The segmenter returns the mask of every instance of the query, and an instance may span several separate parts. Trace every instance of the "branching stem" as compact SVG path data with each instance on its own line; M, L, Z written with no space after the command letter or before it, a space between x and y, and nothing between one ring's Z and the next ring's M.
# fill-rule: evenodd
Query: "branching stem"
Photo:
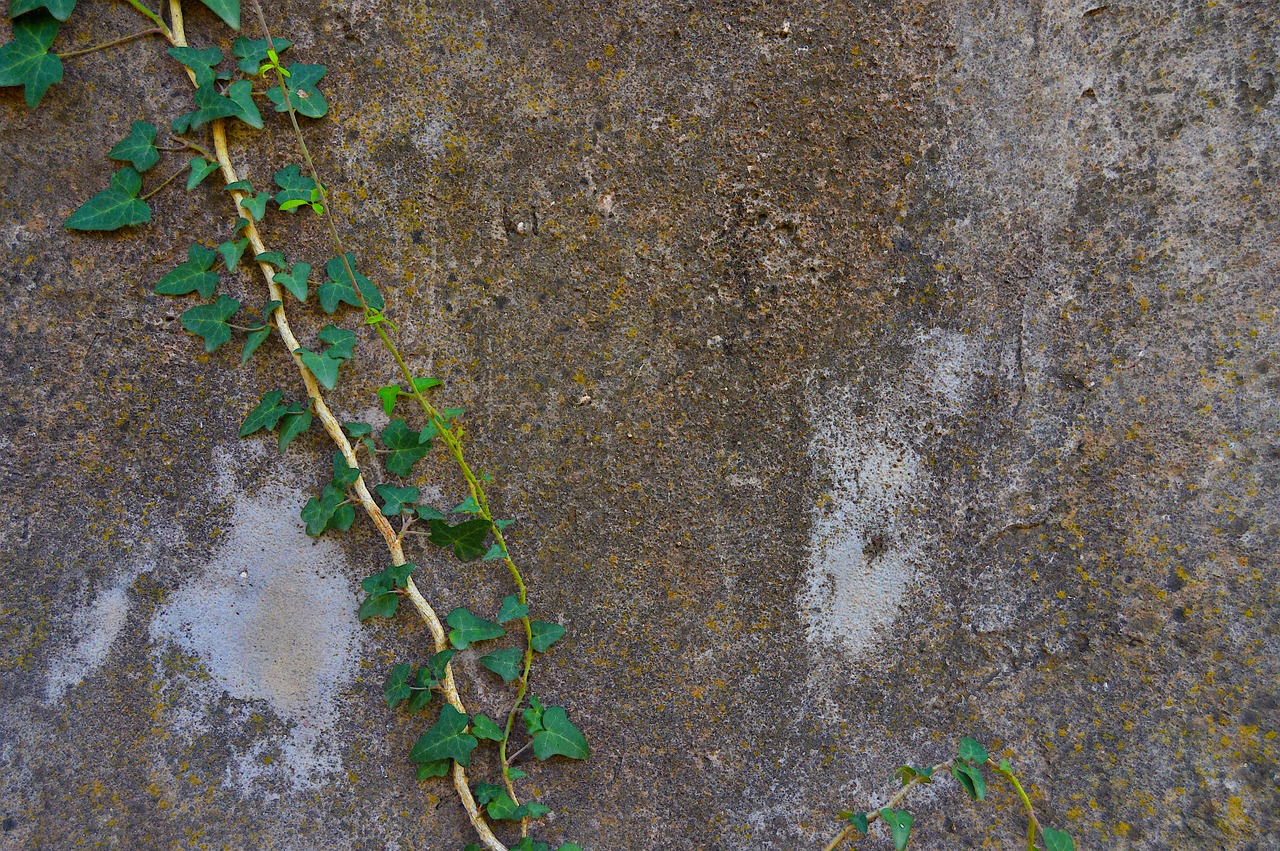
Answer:
M869 824L882 817L880 811L885 808L892 809L903 800L913 787L925 779L918 774L909 779L889 800L884 807L865 812ZM833 851L859 831L851 824L846 827L825 846L823 851ZM953 762L949 760L933 766L929 773L931 777L942 770L949 770Z
M154 23L159 30L173 46L186 46L185 37L174 32L179 28L178 19L174 18L175 24L174 29L170 29L158 14L152 11L139 0L127 0L125 1L141 14ZM170 0L171 14L172 18L173 0ZM181 38L181 44L178 43Z
M139 200L145 200L151 197L157 193L183 173L189 169L186 165L181 168L149 192L140 196Z
M160 28L156 27L129 35L107 42L86 48L57 54L59 59L64 60L81 56L127 43L137 39L153 35L166 35L165 31Z

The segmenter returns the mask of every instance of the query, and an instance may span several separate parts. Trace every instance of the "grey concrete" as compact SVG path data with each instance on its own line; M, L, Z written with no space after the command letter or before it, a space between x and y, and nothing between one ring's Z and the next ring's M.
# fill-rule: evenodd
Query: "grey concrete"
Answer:
M535 671L534 692L567 708L593 743L589 762L527 763L526 789L556 809L539 835L593 849L820 848L841 808L884 801L897 765L943 759L961 735L975 735L1015 761L1047 823L1072 831L1081 848L1265 849L1280 845L1277 559L1277 290L1277 8L1268 2L998 2L537 4L456 2L427 6L360 1L272 9L298 60L328 63L329 120L307 125L362 265L383 288L413 366L447 381L438 398L465 407L470 453L496 480L492 495L531 582L535 614L570 628ZM0 848L459 848L472 837L445 782L414 783L405 752L426 724L386 711L380 685L390 664L421 659L430 639L413 621L357 625L358 579L384 565L370 526L312 542L302 534L297 508L327 480L330 450L317 429L279 456L270 438L236 439L238 424L264 390L301 391L278 344L245 369L229 346L209 358L175 320L188 301L149 292L194 239L226 238L230 204L216 186L158 194L151 226L111 236L69 235L59 223L108 179L107 150L138 117L165 125L189 99L186 82L150 43L68 62L66 79L31 113L16 89L0 89L1 276L0 533ZM978 807L943 783L913 799L918 848L1016 847L1023 823L1006 788ZM429 599L491 613L511 588L502 571L414 551ZM373 393L395 370L364 337L350 378L333 398L341 416L383 423ZM235 161L260 185L295 155L274 118L269 133L236 132ZM137 29L127 5L84 0L58 43L77 46ZM273 215L264 229L271 246L320 267L332 252L313 222ZM509 693L466 652L457 666L469 705L498 715ZM438 506L461 499L456 472L435 457L420 476ZM203 9L190 10L193 42L231 43ZM224 289L257 305L263 288L245 267ZM322 318L293 310L306 340Z

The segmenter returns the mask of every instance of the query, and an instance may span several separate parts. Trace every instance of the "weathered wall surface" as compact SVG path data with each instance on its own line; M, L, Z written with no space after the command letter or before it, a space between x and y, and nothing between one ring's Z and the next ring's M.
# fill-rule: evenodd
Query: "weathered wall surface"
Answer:
M446 380L442 399L467 406L471 442L532 581L535 612L571 630L537 670L534 691L568 707L593 744L588 763L530 765L531 789L556 809L544 836L597 849L816 847L834 831L837 808L882 800L897 765L941 759L967 733L1015 758L1048 822L1072 831L1081 848L1261 849L1280 845L1277 356L1278 9L1266 2L510 3L357 3L288 3L272 12L300 59L326 63L332 116L307 131L341 199L354 249L387 295L413 365ZM0 848L453 848L471 840L456 800L443 782L413 784L405 753L424 725L391 715L380 700L385 668L425 652L427 631L407 620L363 628L354 620L358 578L383 566L371 530L311 541L296 511L327 477L328 450L317 429L280 457L269 439L236 440L237 425L264 389L300 393L280 348L242 369L229 347L208 358L176 322L180 303L149 292L193 240L227 236L230 204L216 187L157 195L153 224L132 234L90 237L66 234L59 223L107 179L106 151L138 117L162 126L186 108L187 82L148 44L76 61L34 114L15 89L0 89L1 439ZM919 848L1014 847L1022 824L1005 789L976 809L942 786L917 800ZM502 573L421 554L423 592L440 605L491 609L510 590ZM373 390L395 376L370 341L334 404L344 416L380 421ZM280 124L235 136L237 163L260 184L292 157ZM58 44L80 45L136 29L126 5L84 0ZM271 245L318 266L331 253L315 227L276 215L265 227ZM507 695L469 656L460 664L468 702L496 715ZM443 506L460 497L454 471L437 462L422 475ZM190 10L193 41L231 43L202 10ZM223 286L254 304L265 297L247 268Z

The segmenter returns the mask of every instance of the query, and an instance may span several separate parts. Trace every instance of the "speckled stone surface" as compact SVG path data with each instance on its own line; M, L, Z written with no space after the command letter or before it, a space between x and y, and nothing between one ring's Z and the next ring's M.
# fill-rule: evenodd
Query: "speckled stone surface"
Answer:
M492 497L531 584L534 614L570 629L535 670L534 692L567 708L593 744L589 762L526 762L523 789L554 808L538 836L591 849L816 849L838 829L837 810L884 801L898 765L943 760L963 734L1014 760L1044 818L1090 849L1263 849L1280 847L1280 602L1277 598L1280 199L1279 9L1269 2L906 2L282 3L269 11L295 60L324 63L331 117L306 126L362 267L383 289L413 367L444 379L441 402L463 406L474 463L495 475ZM429 721L388 712L380 695L387 667L423 656L430 636L413 621L358 625L358 579L384 566L367 522L348 535L307 539L296 510L327 481L330 450L317 428L280 456L270 438L236 439L239 423L264 390L302 391L278 342L244 368L230 345L209 357L175 319L192 302L149 291L193 241L226 239L234 215L218 184L157 194L150 226L110 235L70 235L60 222L109 179L108 149L139 118L164 126L188 107L188 84L154 41L74 60L35 113L12 87L0 92L0 776L0 848L459 849L473 838L445 782L414 783L405 752ZM975 807L949 782L913 798L918 848L1016 848L1024 824L1006 787ZM492 614L511 587L502 571L410 548L431 601ZM341 417L385 423L373 391L396 376L369 337L332 400ZM82 0L54 49L67 50L138 29L127 4ZM233 133L236 165L260 186L295 156L274 114L266 132ZM272 214L263 228L269 246L319 268L333 252L315 222ZM509 692L467 652L457 666L468 705L497 716ZM418 482L440 507L462 498L456 472L434 457ZM230 48L233 35L193 7L192 43ZM247 265L222 290L258 306L266 293ZM305 342L324 317L292 309ZM182 162L166 153L149 188Z

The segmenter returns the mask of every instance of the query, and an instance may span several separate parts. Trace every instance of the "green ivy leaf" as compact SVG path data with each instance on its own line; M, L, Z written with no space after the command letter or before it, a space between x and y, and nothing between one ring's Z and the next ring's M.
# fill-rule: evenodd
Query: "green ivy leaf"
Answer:
M419 488L413 487L398 487L386 484L380 484L375 487L375 492L385 501L380 512L385 516L398 516L406 506L409 506L416 502L420 494Z
M10 0L8 18L14 19L20 16L39 9L45 9L60 22L65 22L73 11L77 0Z
M461 503L452 509L450 513L463 513L476 514L480 513L480 507L474 496L469 496Z
M981 771L977 767L964 764L956 764L951 767L951 773L973 800L980 801L984 799L986 791L986 783Z
M354 354L353 350L357 337L352 331L330 324L322 329L318 336L319 340L328 344L328 348L324 354L328 357L339 361L352 358Z
M500 531L504 530L516 521L513 519L501 519L493 521L493 525Z
M206 354L214 351L231 339L231 329L228 322L240 308L240 302L222 294L213 304L197 306L183 313L179 320L185 329L204 338Z
M346 253L346 257L355 275L355 284L353 285L347 273L342 257L332 258L326 265L327 280L321 284L317 292L323 310L330 314L334 313L339 305L345 303L354 307L361 307L360 299L356 292L356 286L369 307L375 310L385 309L385 301L369 279L356 270L356 263L352 254Z
M526 778L527 774L521 770L508 766L504 771L504 775L513 780L517 780Z
M380 435L382 442L390 451L385 460L387 470L393 474L402 477L410 476L413 465L427 455L430 450L430 443L424 444L420 441L420 433L408 428L406 422L399 417L390 422Z
M436 680L443 681L445 678L447 666L456 653L453 649L447 649L434 654L428 662L428 666L432 675Z
M863 812L856 812L842 811L839 815L840 818L847 821L854 826L859 833L864 836L868 833L869 827L867 813Z
M265 215L267 204L270 198L270 194L266 192L262 192L253 197L245 197L240 200L239 206L245 209L252 217L254 221L261 221Z
M216 274L209 271L216 261L218 256L216 252L199 245L191 245L188 250L188 260L176 267L159 280L153 288L156 293L166 295L185 295L195 291L204 299L212 298L219 280Z
M584 851L577 843L564 843L555 850L558 851Z
M129 135L110 150L109 155L111 159L130 162L138 172L144 173L159 161L159 153L154 144L158 132L155 126L143 121L133 121Z
M535 757L542 762L556 755L562 755L572 759L582 760L589 756L589 747L585 737L569 720L563 707L556 706L546 708L542 715L541 721L543 729L533 735L533 746Z
M232 30L240 30L240 0L201 0L201 2L227 24Z
M530 706L522 712L522 716L525 723L527 732L531 736L535 735L543 730L542 720L544 713L544 708L536 696L530 695L529 700Z
M481 560L486 562L508 558L508 552L501 543L494 542Z
M274 429L279 420L285 412L285 406L281 404L282 391L274 390L263 394L259 403L250 413L239 430L239 437L243 438L253 434L262 429Z
M393 592L397 589L403 589L407 587L408 577L416 565L409 563L401 565L393 565L376 574L371 575L362 580L361 587L365 592L371 595Z
M361 438L370 435L372 431L372 426L366 423L354 422L342 422L342 426L351 438Z
M471 726L471 732L479 739L483 739L500 742L504 737L503 730L493 721L483 714L477 714L472 717Z
M348 530L354 520L354 510L352 506L343 504L346 500L346 493L340 488L330 484L325 487L319 499L312 496L302 510L301 516L306 524L306 533L314 538L329 529Z
M387 681L384 687L384 698L389 708L394 710L398 704L410 698L412 694L411 686L406 682L412 670L412 666L408 664L395 665L391 670Z
M407 711L412 714L421 711L432 701L432 689L436 682L432 677L430 671L424 666L417 671L411 696L406 706Z
M64 223L64 227L74 230L89 231L108 231L149 222L151 215L150 207L137 197L141 189L141 178L138 172L129 165L112 174L110 188L98 193L78 208Z
M288 66L290 75L286 81L289 89L290 101L296 112L306 117L315 118L323 117L328 111L327 102L317 87L317 83L327 72L327 66L295 63ZM275 104L277 112L284 112L288 110L280 86L267 90L267 97Z
M274 174L274 181L282 190L275 195L274 199L278 206L291 201L311 202L312 194L317 188L316 181L311 177L302 174L299 165L293 164Z
M274 270L282 270L288 267L287 262L282 252L273 250L254 255L254 261L260 263L266 263L273 266Z
M523 651L519 648L509 648L490 653L480 658L481 664L489 670L499 675L505 682L510 683L520 676L523 660Z
M255 129L262 129L263 125L261 115L252 99L252 83L248 80L241 80L229 85L225 96L219 93L213 84L200 86L194 93L195 110L181 116L173 121L172 128L175 133L182 134L196 129L216 119L236 117Z
M416 780L421 781L431 778L447 776L451 764L450 760L445 759L426 763L419 766L416 773Z
M880 811L881 817L889 827L892 835L896 851L904 851L908 842L913 819L912 815L904 810L893 810L889 808L885 808Z
M277 272L274 276L274 280L282 285L296 298L304 304L307 298L311 265L300 262L293 266L291 272Z
M312 414L308 405L298 402L290 405L281 419L278 436L278 450L283 454L292 440L309 429L312 423Z
M294 352L299 355L303 363L326 389L333 390L336 386L341 361L332 359L326 355L316 353L302 346Z
M565 628L557 623L538 621L531 622L532 638L531 645L536 652L545 652L566 633Z
M238 191L250 194L254 192L253 186L251 181L247 179L241 179L229 184L224 187L224 191L231 192Z
M229 271L235 271L249 243L248 237L226 241L217 246L216 251L222 258L225 268Z
M452 759L464 767L469 766L471 753L478 744L477 738L467 732L468 716L456 710L452 705L446 703L442 706L440 720L417 740L410 752L410 761L424 763L447 759Z
M243 37L238 37L234 42L232 51L234 56L239 57L238 67L244 73L256 77L260 66L268 59L268 43L266 39L259 39L253 40ZM278 55L284 53L293 43L285 38L273 37L272 42Z
M431 531L429 537L430 542L441 547L452 546L456 557L463 562L470 561L484 554L486 550L484 542L491 529L489 522L480 517L451 526L443 520L430 520Z
M241 354L241 365L246 364L252 356L265 340L269 337L272 330L270 326L266 326L250 331L247 335Z
M354 484L360 475L360 470L356 467L349 466L345 457L341 451L335 451L332 458L333 476L333 484L343 487Z
M213 69L223 61L223 54L221 50L215 47L211 47L200 49L188 47L173 47L168 49L168 54L193 72L196 88L213 86L217 77L217 72Z
M967 737L962 737L958 746L958 758L971 764L982 764L988 761L989 755L986 749L974 739Z
M518 595L513 594L508 596L503 599L497 618L497 622L501 624L520 618L526 617L528 613L528 606L524 604L520 603Z
M219 170L219 166L217 163L208 161L201 157L192 157L189 162L190 173L186 185L187 191L190 191L200 184L211 174Z
M51 85L63 80L63 66L60 59L48 51L58 31L58 21L44 11L21 16L13 21L13 40L0 47L0 86L24 86L25 100L28 107L34 110ZM103 228L79 228L98 230Z
M389 417L393 412L395 403L397 398L400 393L400 389L398 385L393 384L380 387L376 392L381 399L383 404L384 413Z
M917 768L909 765L905 765L897 770L894 776L899 777L904 786L914 777L920 777L922 783L931 783L932 766L923 768Z
M1069 834L1051 829L1043 828L1041 832L1045 845L1047 851L1075 851L1074 843L1072 838Z
M452 610L446 617L447 624L453 628L449 633L450 644L457 650L465 650L473 643L502 637L506 632L502 626L477 616L467 609L460 607Z

